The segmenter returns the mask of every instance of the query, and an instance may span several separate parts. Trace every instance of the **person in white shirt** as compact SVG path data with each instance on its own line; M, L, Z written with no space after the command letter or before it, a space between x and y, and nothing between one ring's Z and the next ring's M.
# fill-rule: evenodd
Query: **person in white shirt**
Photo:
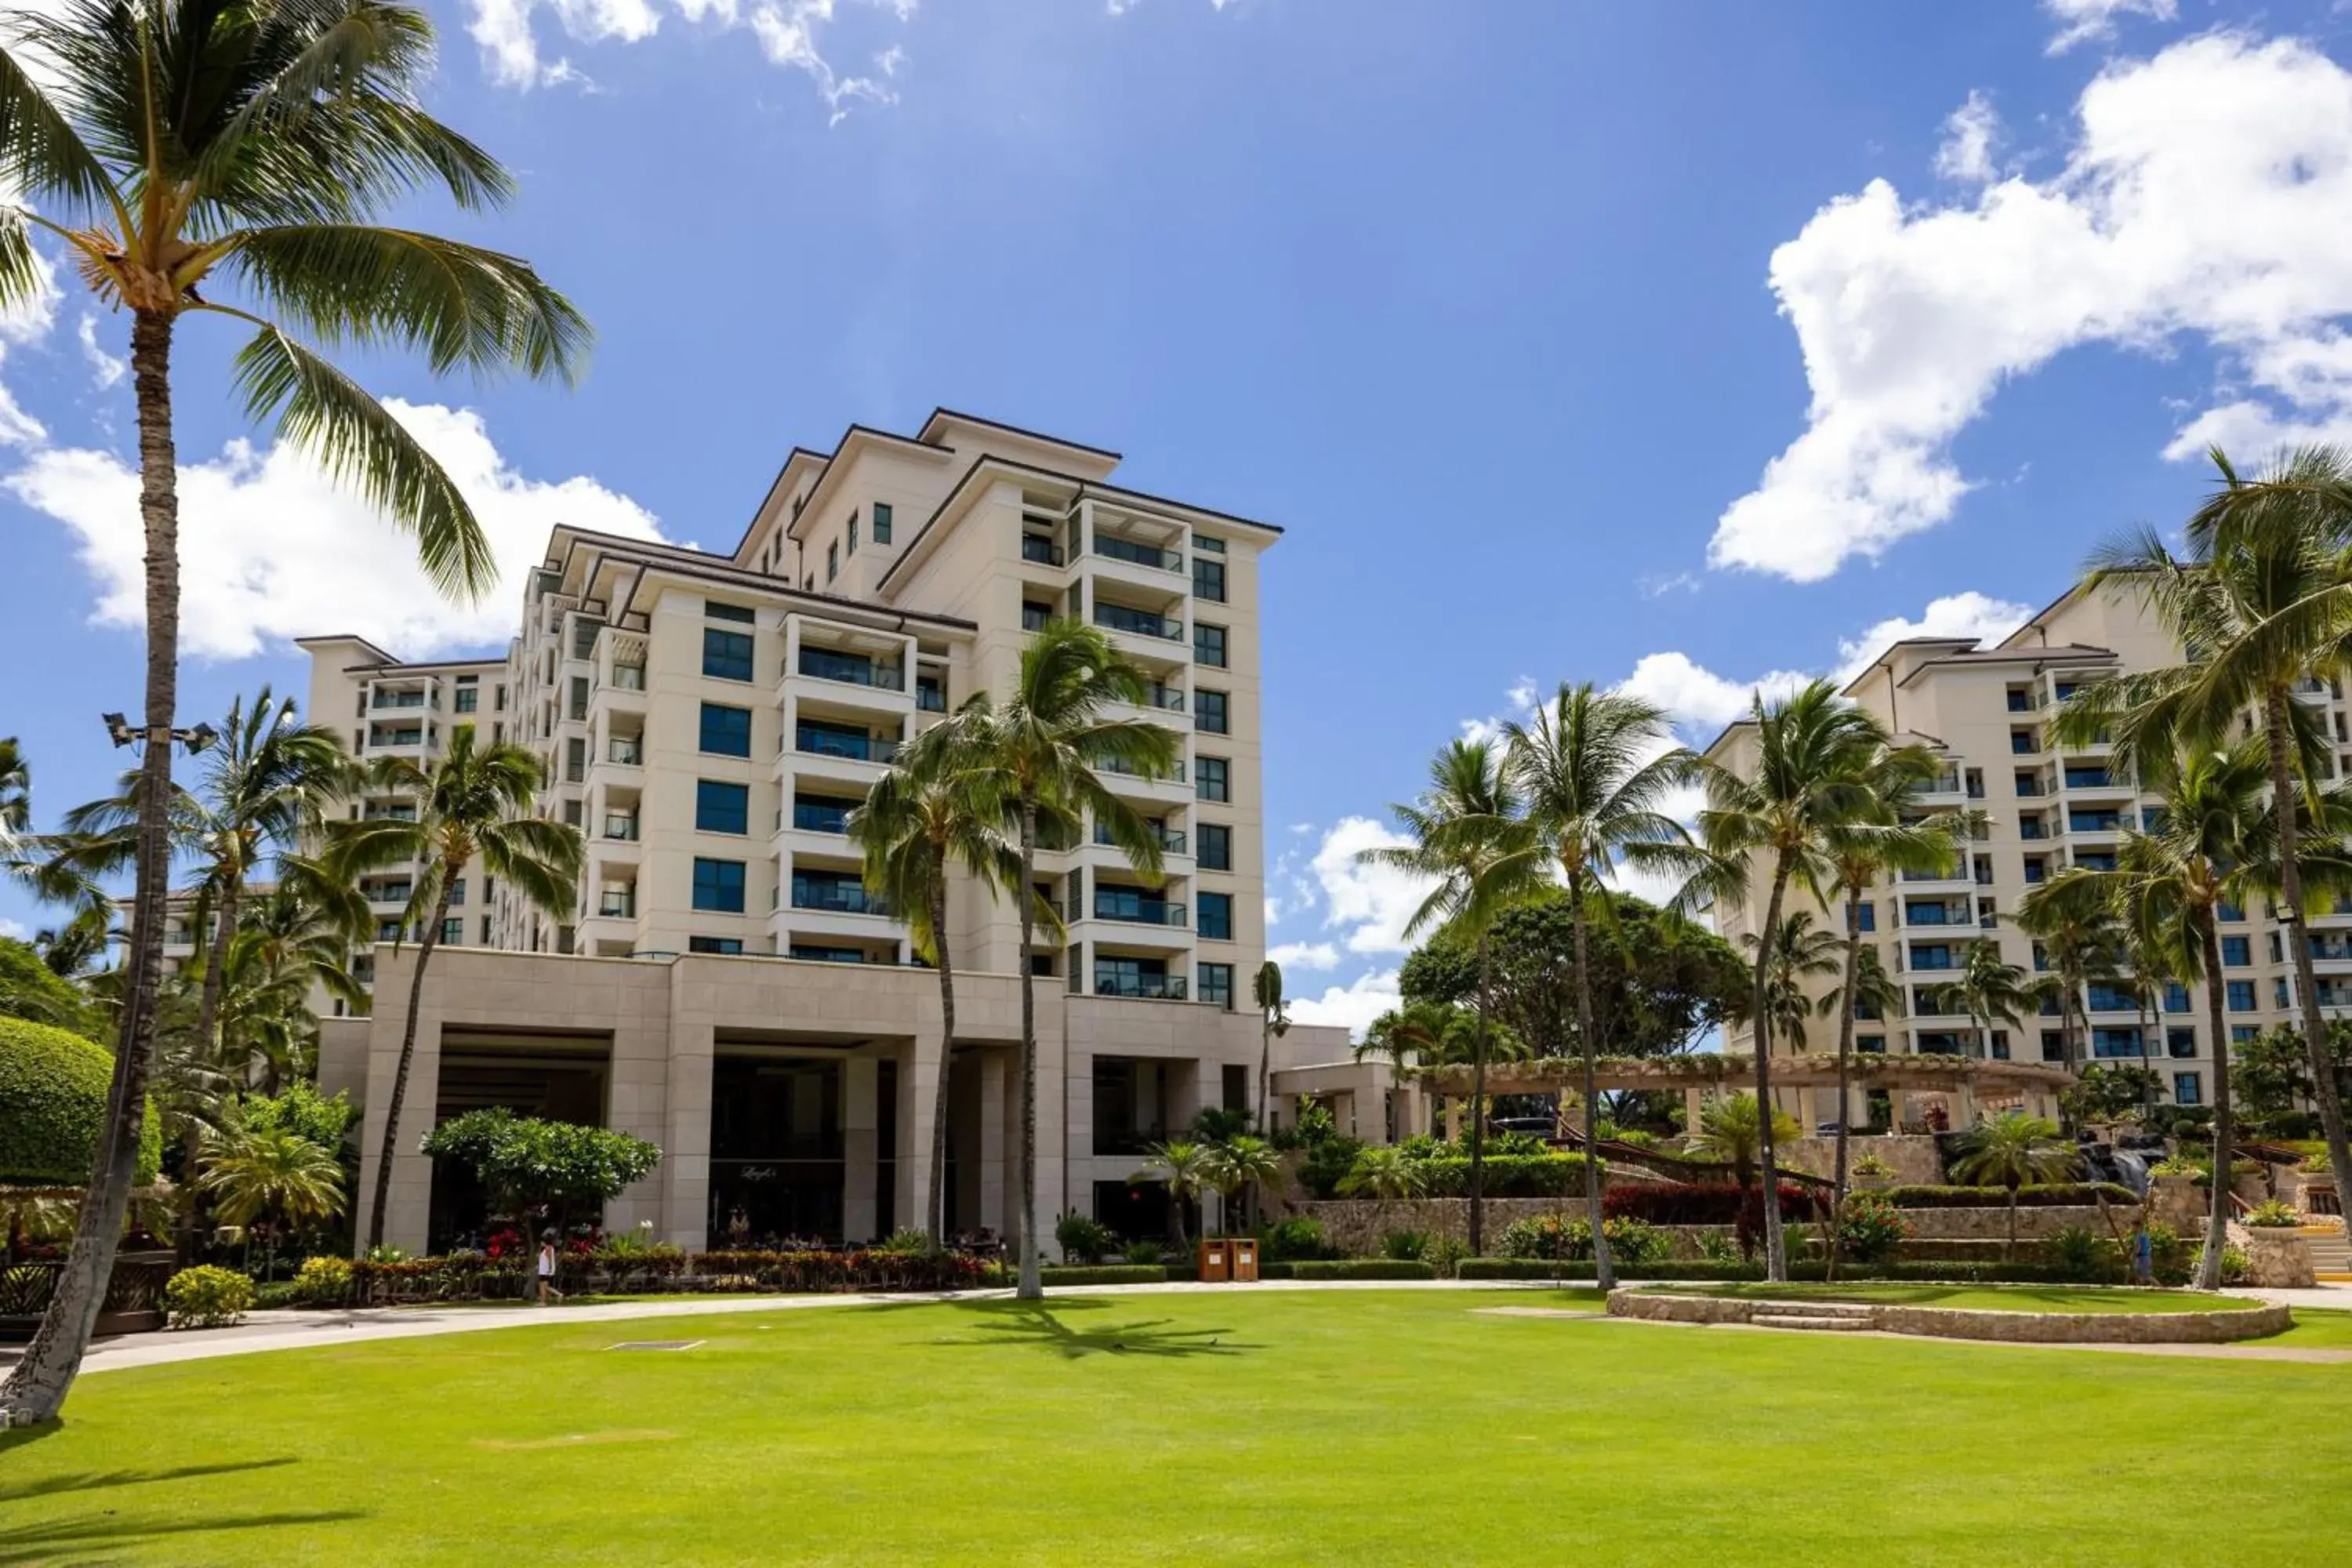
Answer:
M561 1299L561 1292L555 1290L552 1283L556 1269L557 1248L555 1232L551 1228L542 1231L537 1258L538 1303L543 1307L551 1304L551 1298Z

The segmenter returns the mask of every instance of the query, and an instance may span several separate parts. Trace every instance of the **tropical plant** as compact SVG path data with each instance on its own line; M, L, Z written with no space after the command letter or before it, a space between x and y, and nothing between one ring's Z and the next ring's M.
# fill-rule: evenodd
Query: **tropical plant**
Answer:
M571 910L585 853L579 828L535 816L534 802L545 781L541 759L520 744L481 742L475 725L454 725L443 755L426 766L396 755L378 759L369 772L371 791L405 795L417 802L415 818L379 817L335 823L331 827L328 859L341 880L388 865L413 863L418 868L401 927L418 941L406 1016L386 1110L371 1205L359 1239L362 1249L383 1239L394 1155L413 1064L426 974L446 922L455 888L478 855L488 873L544 910Z
M1816 1011L1808 983L1840 971L1843 943L1834 932L1814 929L1811 911L1801 910L1790 912L1779 925L1772 952L1759 960L1756 934L1744 933L1741 940L1752 963L1763 962L1769 973L1767 996L1776 1037L1799 1052L1808 1045L1807 1024Z
M846 821L847 836L862 851L864 886L905 915L915 951L933 965L939 978L942 1022L941 1067L935 1093L925 1227L934 1248L945 1242L950 1074L945 1066L953 1054L957 1016L947 907L951 868L963 871L997 893L1024 889L1008 798L985 773L985 757L977 753L975 726L964 714L931 726L902 749Z
M1017 811L1021 889L1033 888L1040 822L1090 816L1145 879L1160 879L1162 861L1160 836L1132 805L1105 784L1096 770L1104 768L1147 775L1167 775L1180 763L1182 746L1174 732L1157 723L1116 716L1113 709L1144 705L1150 678L1098 628L1071 619L1049 621L1024 647L1011 692L1000 706L975 699L964 707L977 727L975 749L986 761L988 774ZM1020 1087L1018 1299L1041 1299L1036 1220L1036 1031L1034 973L1025 958L1021 966L1022 1026ZM1019 898L1021 951L1025 956L1034 944L1036 901Z
M1095 1265L1118 1247L1119 1238L1109 1226L1091 1216L1071 1210L1058 1217L1055 1229L1055 1239L1069 1261L1084 1265Z
M1286 1036L1291 1022L1284 993L1284 978L1279 963L1269 958L1261 963L1253 978L1252 994L1261 1022L1261 1059L1255 1104L1258 1125L1268 1126L1271 1040Z
M2298 1227L2302 1223L2302 1217L2292 1205L2277 1198L2270 1198L2253 1205L2247 1211L2244 1223L2251 1227L2279 1229Z
M1166 1185L1176 1246L1181 1254L1189 1251L1190 1243L1185 1219L1188 1205L1198 1199L1208 1184L1208 1145L1186 1140L1171 1140L1147 1149L1148 1165L1138 1180L1160 1180Z
M252 1280L241 1272L211 1265L201 1265L179 1270L171 1277L164 1289L164 1304L170 1326L176 1329L205 1329L235 1325L255 1303L256 1291Z
M1844 702L1828 681L1815 680L1787 699L1768 702L1758 692L1746 721L1746 773L1710 763L1704 772L1706 802L1698 817L1699 833L1710 858L1687 885L1687 895L1737 909L1749 900L1751 864L1759 857L1770 868L1757 933L1759 952L1773 952L1791 884L1821 897L1838 881L1835 858L1839 847L1862 826L1880 821L1881 805L1874 790L1877 766L1890 747L1890 737L1876 719ZM1776 1118L1759 1121L1757 1158L1761 1172L1768 1279L1784 1282L1788 1276L1779 1196ZM1754 1029L1757 1094L1770 1102L1771 1026L1769 965L1755 964L1749 1016Z
M32 792L30 770L17 736L0 737L0 858L14 858L23 837L30 830L32 819Z
M243 1239L260 1233L266 1245L265 1278L272 1271L280 1226L294 1232L331 1218L341 1211L344 1201L342 1164L334 1152L284 1127L247 1128L235 1125L205 1143L199 1182L215 1200L217 1215L227 1239Z
M2014 1029L2027 1014L2038 1010L2041 994L2021 966L2006 962L1997 940L1983 937L1969 943L1958 980L1947 986L1945 994L1960 1005L1977 1033L1977 1058L1991 1057L1990 1035L1994 1023L2005 1023Z
M1420 1196L1426 1190L1429 1163L1412 1158L1399 1145L1364 1147L1356 1153L1352 1164L1336 1184L1338 1194L1348 1197L1369 1196L1384 1203Z
M2008 1189L2006 1257L2013 1257L2016 1246L2018 1191L2024 1184L2063 1181L2072 1178L2081 1167L2081 1156L2074 1146L2062 1141L2057 1124L2046 1119L2011 1111L1963 1132L1950 1168L1956 1181Z
M1521 816L1521 802L1507 776L1503 751L1491 741L1461 739L1450 744L1431 762L1428 787L1412 803L1391 805L1409 842L1363 850L1358 859L1403 870L1435 884L1405 926L1408 939L1440 927L1449 927L1477 948L1479 978L1470 1045L1472 1118L1468 1233L1474 1254L1483 1241L1485 1083L1493 1013L1489 929L1499 912L1539 886L1543 868L1531 853L1535 841Z
M1232 1196L1245 1188L1258 1188L1281 1177L1282 1158L1268 1141L1245 1133L1206 1147L1201 1159L1203 1184L1219 1194L1228 1209ZM1225 1222L1230 1229L1231 1220L1228 1214Z
M1901 1243L1914 1235L1912 1224L1891 1200L1879 1192L1865 1191L1852 1194L1835 1214L1836 1243L1833 1251L1849 1255L1864 1265L1891 1259Z
M146 555L147 689L135 731L147 744L131 934L105 1168L93 1173L72 1255L37 1337L0 1393L0 1403L19 1420L54 1417L89 1340L128 1202L135 1129L145 1097L165 911L179 611L177 479L170 375L176 329L190 315L244 323L255 331L236 359L234 392L245 409L415 538L425 569L452 593L479 594L495 577L490 544L453 480L392 414L305 342L421 350L433 369L576 375L590 337L581 316L520 259L369 219L433 184L467 209L496 205L511 195L512 180L488 153L426 114L418 96L433 68L433 26L421 11L379 0L281 5L252 0L69 0L60 11L10 13L0 54L0 161L20 202L0 209L0 305L23 306L49 286L29 240L36 226L61 241L99 304L128 310L142 474L140 505ZM229 302L240 291L278 321Z
M2113 911L2095 903L2087 907L2062 894L2053 897L2047 889L2075 873L2071 868L2028 891L2014 913L2015 924L2033 939L2049 977L2039 995L2058 1002L2063 1064L2068 1074L2078 1073L2084 1059L2084 1042L2087 1033L2084 988L2094 983L2114 985L2126 981L2126 936Z
M574 1211L598 1211L630 1185L652 1173L663 1154L653 1143L616 1131L542 1119L518 1117L503 1107L472 1110L439 1123L420 1142L423 1153L451 1160L468 1169L489 1196L494 1211L523 1223L543 1209L555 1228L566 1228Z
M1745 1192L1756 1186L1767 1142L1767 1127L1755 1094L1743 1091L1709 1098L1702 1105L1698 1129L1687 1136L1688 1150L1731 1165L1736 1182ZM1770 1118L1769 1136L1790 1139L1799 1135L1800 1126L1791 1115L1776 1108Z
M1507 724L1507 776L1524 799L1533 841L1526 857L1548 868L1566 891L1574 923L1573 967L1581 1075L1582 1131L1587 1151L1593 1149L1599 1109L1595 1065L1609 1045L1599 1037L1593 1007L1592 923L1613 921L1617 910L1606 886L1622 868L1682 878L1701 864L1683 826L1668 810L1673 793L1696 776L1701 765L1695 754L1672 743L1672 730L1664 710L1634 697L1561 683L1549 705L1538 709L1528 722ZM1587 1183L1588 1221L1596 1237L1596 1279L1604 1289L1613 1284L1613 1272L1601 1206L1601 1181Z

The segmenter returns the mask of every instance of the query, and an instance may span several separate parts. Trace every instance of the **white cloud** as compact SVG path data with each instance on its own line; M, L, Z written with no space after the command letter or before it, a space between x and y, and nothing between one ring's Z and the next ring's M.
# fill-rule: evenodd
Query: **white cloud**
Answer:
M1525 722L1532 714L1540 694L1538 685L1531 678L1521 676L1506 693L1505 711L1500 714L1462 721L1460 726L1464 739L1472 742L1500 740L1507 721Z
M1412 947L1403 931L1434 885L1431 879L1402 869L1358 860L1357 856L1366 849L1407 845L1411 840L1368 817L1350 815L1327 831L1312 860L1312 868L1321 891L1327 928L1344 931L1342 943L1352 953L1405 952Z
M0 938L20 941L29 941L30 933L27 928L18 921L6 917L0 917Z
M1616 689L1644 700L1664 710L1678 722L1697 729L1718 729L1749 710L1752 693L1760 689L1768 700L1800 688L1808 678L1801 672L1776 671L1745 681L1731 680L1705 668L1677 650L1643 656Z
M2218 32L2105 69L2080 95L2076 137L2063 168L2039 183L2016 174L1984 185L1966 204L1907 207L1884 179L1825 205L1770 260L1770 284L1799 340L1811 392L1806 431L1766 467L1760 485L1721 514L1708 560L1811 582L1948 519L1971 485L1954 464L1949 447L2005 380L2032 372L2066 349L2097 343L2161 354L2177 335L2200 339L2219 353L2231 381L2221 405L2189 421L2168 455L2186 456L2217 435L2253 448L2297 435L2352 437L2352 247L2342 243L2342 215L2352 210L2352 75L2307 44ZM2076 21L2108 21L2116 6L2082 6Z
M1996 643L2017 630L2033 614L2030 605L2000 600L1973 590L1932 600L1918 618L1889 617L1874 625L1855 637L1839 640L1840 664L1832 678L1843 686L1896 642L1916 637L1967 637L1983 644Z
M455 605L438 595L415 563L412 544L291 447L259 450L245 440L232 441L215 460L181 467L182 647L192 655L226 658L249 657L283 639L324 632L353 632L412 658L456 648L503 644L512 629L520 574L541 558L551 528L559 522L636 537L658 537L656 519L635 502L583 476L552 482L526 478L499 455L481 417L471 411L388 400L386 405L438 458L476 510L494 550L502 580L474 605ZM96 620L125 626L143 622L142 550L135 471L108 451L61 448L38 452L4 484L15 497L66 523L79 537L80 555L100 585Z
M127 365L124 361L110 353L98 340L98 319L93 313L86 312L79 319L77 336L85 359L90 367L95 386L101 391L110 389L121 381L127 373Z
M572 83L594 88L568 58L544 63L535 24L536 14L545 10L563 37L581 45L635 44L656 36L664 18L663 6L655 0L467 0L469 35L479 47L485 73L493 83L520 89ZM897 42L873 55L876 75L841 73L822 48L820 35L835 22L839 0L665 0L683 22L724 30L748 28L771 63L801 70L811 78L837 123L855 100L884 105L897 100L892 82L903 68L906 54ZM854 0L861 10L887 14L902 27L917 9L917 0Z
M1288 1008L1294 1023L1314 1026L1333 1026L1346 1027L1354 1038L1360 1040L1369 1026L1381 1016L1402 1005L1399 988L1400 970L1369 972L1347 984L1328 986L1320 996L1295 998Z
M1937 173L1952 179L1971 184L1983 184L1992 179L1996 171L1991 152L2000 137L2000 121L1997 111L1984 94L1972 89L1964 104L1945 121L1946 138L1937 150L1934 165Z
M2170 21L2176 16L2177 0L2043 0L2043 9L2060 25L2060 31L2051 38L2046 51L2053 55L2062 54L2081 42L2109 39L2116 32L2116 17L2126 15L2136 15L2159 21Z
M1268 951L1267 958L1287 970L1327 971L1337 967L1339 961L1338 950L1333 943L1296 942L1278 945Z
M57 285L54 263L36 247L33 253L38 285L30 295L0 311L0 365L4 367L9 349L38 344L47 338L55 324L61 296ZM47 432L42 422L23 409L5 385L0 385L0 445L35 446L46 439ZM0 200L14 202L15 192L0 185Z

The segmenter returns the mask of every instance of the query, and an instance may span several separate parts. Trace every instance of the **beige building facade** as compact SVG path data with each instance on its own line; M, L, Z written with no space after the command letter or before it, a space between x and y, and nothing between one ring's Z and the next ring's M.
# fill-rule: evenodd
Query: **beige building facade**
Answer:
M458 949L433 960L394 1170L394 1243L438 1246L464 1224L464 1194L436 1187L415 1141L442 1115L488 1103L616 1126L662 1144L663 1167L608 1216L693 1247L730 1231L863 1239L921 1219L938 1075L950 1074L951 1218L959 1230L1008 1229L1020 973L1034 977L1040 1003L1040 1205L1045 1225L1064 1206L1148 1230L1155 1196L1130 1189L1142 1151L1210 1105L1253 1106L1261 1044L1248 984L1265 950L1259 566L1278 529L1113 485L1117 454L942 410L910 436L852 426L830 452L793 451L730 554L559 527L525 586L520 630L503 662L401 666L354 637L310 638L317 721L351 723L362 745L436 749L452 724L469 721L540 752L551 781L541 809L583 829L588 861L575 908L546 910L471 869ZM940 1039L937 975L915 964L905 926L865 892L844 821L902 743L977 692L1006 692L1034 631L1055 617L1097 625L1150 675L1150 699L1133 713L1176 732L1183 758L1171 777L1106 776L1160 833L1164 874L1145 878L1088 824L1075 846L1039 854L1036 888L1066 914L1066 937L1022 951L1013 907L965 882L950 898L950 947L958 973L958 1038ZM370 1182L405 1010L410 948L377 947L373 1017L330 1027L326 1076L363 1094Z
M2054 1003L2015 1021L1973 1024L1945 994L1975 941L1990 940L2031 977L2048 973L2043 957L2012 918L2027 890L2072 866L2111 866L2123 827L2144 823L2159 804L2100 746L2060 747L2050 722L2078 687L2110 675L2179 664L2183 653L2135 596L2115 589L2071 592L1993 647L1967 639L1915 638L1894 645L1843 690L1903 740L1933 749L1948 764L1937 786L1919 799L1922 810L1975 808L1986 822L1948 877L1905 876L1876 886L1862 905L1864 936L1904 994L1900 1015L1856 1021L1856 1045L1862 1051L1939 1052L2054 1064L2063 1058ZM2300 1020L2283 928L2267 909L2226 910L2221 931L2226 1040L2212 1039L2204 985L2171 984L2152 1012L2126 987L2092 984L2084 999L2089 1027L2083 1059L2152 1069L2166 1102L2190 1107L2210 1101L2216 1051L2264 1027ZM2325 1008L2352 1007L2352 908L2340 908L2308 923ZM2298 695L2337 744L2336 769L2352 768L2352 717L2340 689L2313 680ZM1747 903L1716 910L1717 927L1737 944L1755 930L1767 889L1761 866ZM1775 1091L1783 1108L1811 1127L1835 1121L1834 1089ZM1706 754L1738 773L1753 766L1754 728L1743 721L1718 736ZM1790 909L1809 909L1818 924L1843 934L1845 917L1791 891ZM1815 1021L1811 1049L1834 1048L1835 1017ZM1753 1030L1743 1024L1728 1032L1727 1049L1753 1052ZM1858 1092L1848 1112L1859 1125L1873 1110Z

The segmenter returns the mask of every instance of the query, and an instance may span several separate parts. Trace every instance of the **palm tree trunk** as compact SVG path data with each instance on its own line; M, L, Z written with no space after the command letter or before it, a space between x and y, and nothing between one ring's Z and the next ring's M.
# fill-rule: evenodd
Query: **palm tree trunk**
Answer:
M390 1186L399 1124L414 1060L425 982L429 961L436 947L450 902L452 878L462 873L464 863L461 859L454 868L445 863L434 916L419 942L415 968L413 973L401 1048L386 1113L368 1226L358 1240L358 1255L363 1258L368 1250L382 1242L386 1226Z
M929 1201L926 1219L929 1243L935 1250L946 1245L946 1179L950 1108L950 1074L956 1024L955 997L946 922L946 856L943 848L934 858L930 905L934 949L939 970L942 1019L941 1052L934 1105L934 1122L930 1152Z
M1773 951L1790 873L1786 856L1776 858L1774 874L1757 952L1752 999L1756 1037L1756 1089L1759 1105L1759 1157L1764 1224L1768 1281L1787 1282L1788 1269L1778 1189L1778 1167L1769 1070L1770 1031L1769 985L1770 965L1767 956Z
M1487 934L1482 930L1478 944L1478 998L1477 1025L1474 1038L1473 1086L1468 1203L1468 1246L1472 1256L1480 1256L1483 1238L1483 1175L1486 1070L1488 1052L1489 946Z
M1854 990L1858 973L1861 932L1857 887L1847 889L1846 938L1837 1058L1837 1092L1838 1121L1835 1141L1826 1278L1833 1283L1837 1279L1843 1250L1842 1221L1849 1178L1850 1067L1854 1034Z
M1581 1065L1581 1092L1583 1099L1583 1138L1587 1166L1584 1174L1587 1213L1596 1262L1596 1284L1604 1291L1614 1288L1613 1264L1605 1235L1603 1192L1605 1184L1597 1142L1597 1109L1595 1020L1591 993L1588 922L1581 876L1571 878L1570 898Z
M2285 925L2299 994L2304 1037L2320 1118L2338 1196L2339 1208L2352 1215L2352 1146L2316 990L2314 961L2305 933L2292 761L2289 699L2284 689L2273 689L2265 700L2265 731L2270 757L2280 870L2282 922ZM2228 1047L2226 1035L2217 1029L2214 1041L2217 1086L2226 1079Z
M1018 1177L1020 1188L1018 1300L1042 1300L1036 1206L1036 1036L1034 983L1029 958L1034 926L1033 887L1036 817L1034 802L1024 798L1021 807L1020 830L1021 882L1018 890L1021 987L1021 1134Z
M195 1040L206 1066L218 1062L215 1051L218 1001L223 984L226 948L234 936L242 879L233 874L223 887L202 983ZM201 1126L192 1117L183 1133L183 1180L180 1186L179 1231L175 1247L178 1266L184 1267L194 1261L194 1242L202 1220L203 1194L194 1176L201 1148Z
M2215 1038L2213 1173L2207 1233L2196 1279L2199 1289L2214 1290L2220 1289L2232 1184L2231 1168L2234 1160L2232 1113L2224 1014L2221 994L2222 971L2218 931L2210 907L2197 913L2206 967L2209 1016ZM2299 925L2293 931L2300 942Z
M166 315L142 310L133 313L132 356L142 471L140 505L145 542L147 643L142 772L136 856L136 889L106 1123L66 1265L36 1335L0 1392L0 1425L54 1420L80 1366L110 1279L136 1168L154 1043L155 1008L170 857L171 731L175 716L179 597L176 470L169 374L173 321Z

